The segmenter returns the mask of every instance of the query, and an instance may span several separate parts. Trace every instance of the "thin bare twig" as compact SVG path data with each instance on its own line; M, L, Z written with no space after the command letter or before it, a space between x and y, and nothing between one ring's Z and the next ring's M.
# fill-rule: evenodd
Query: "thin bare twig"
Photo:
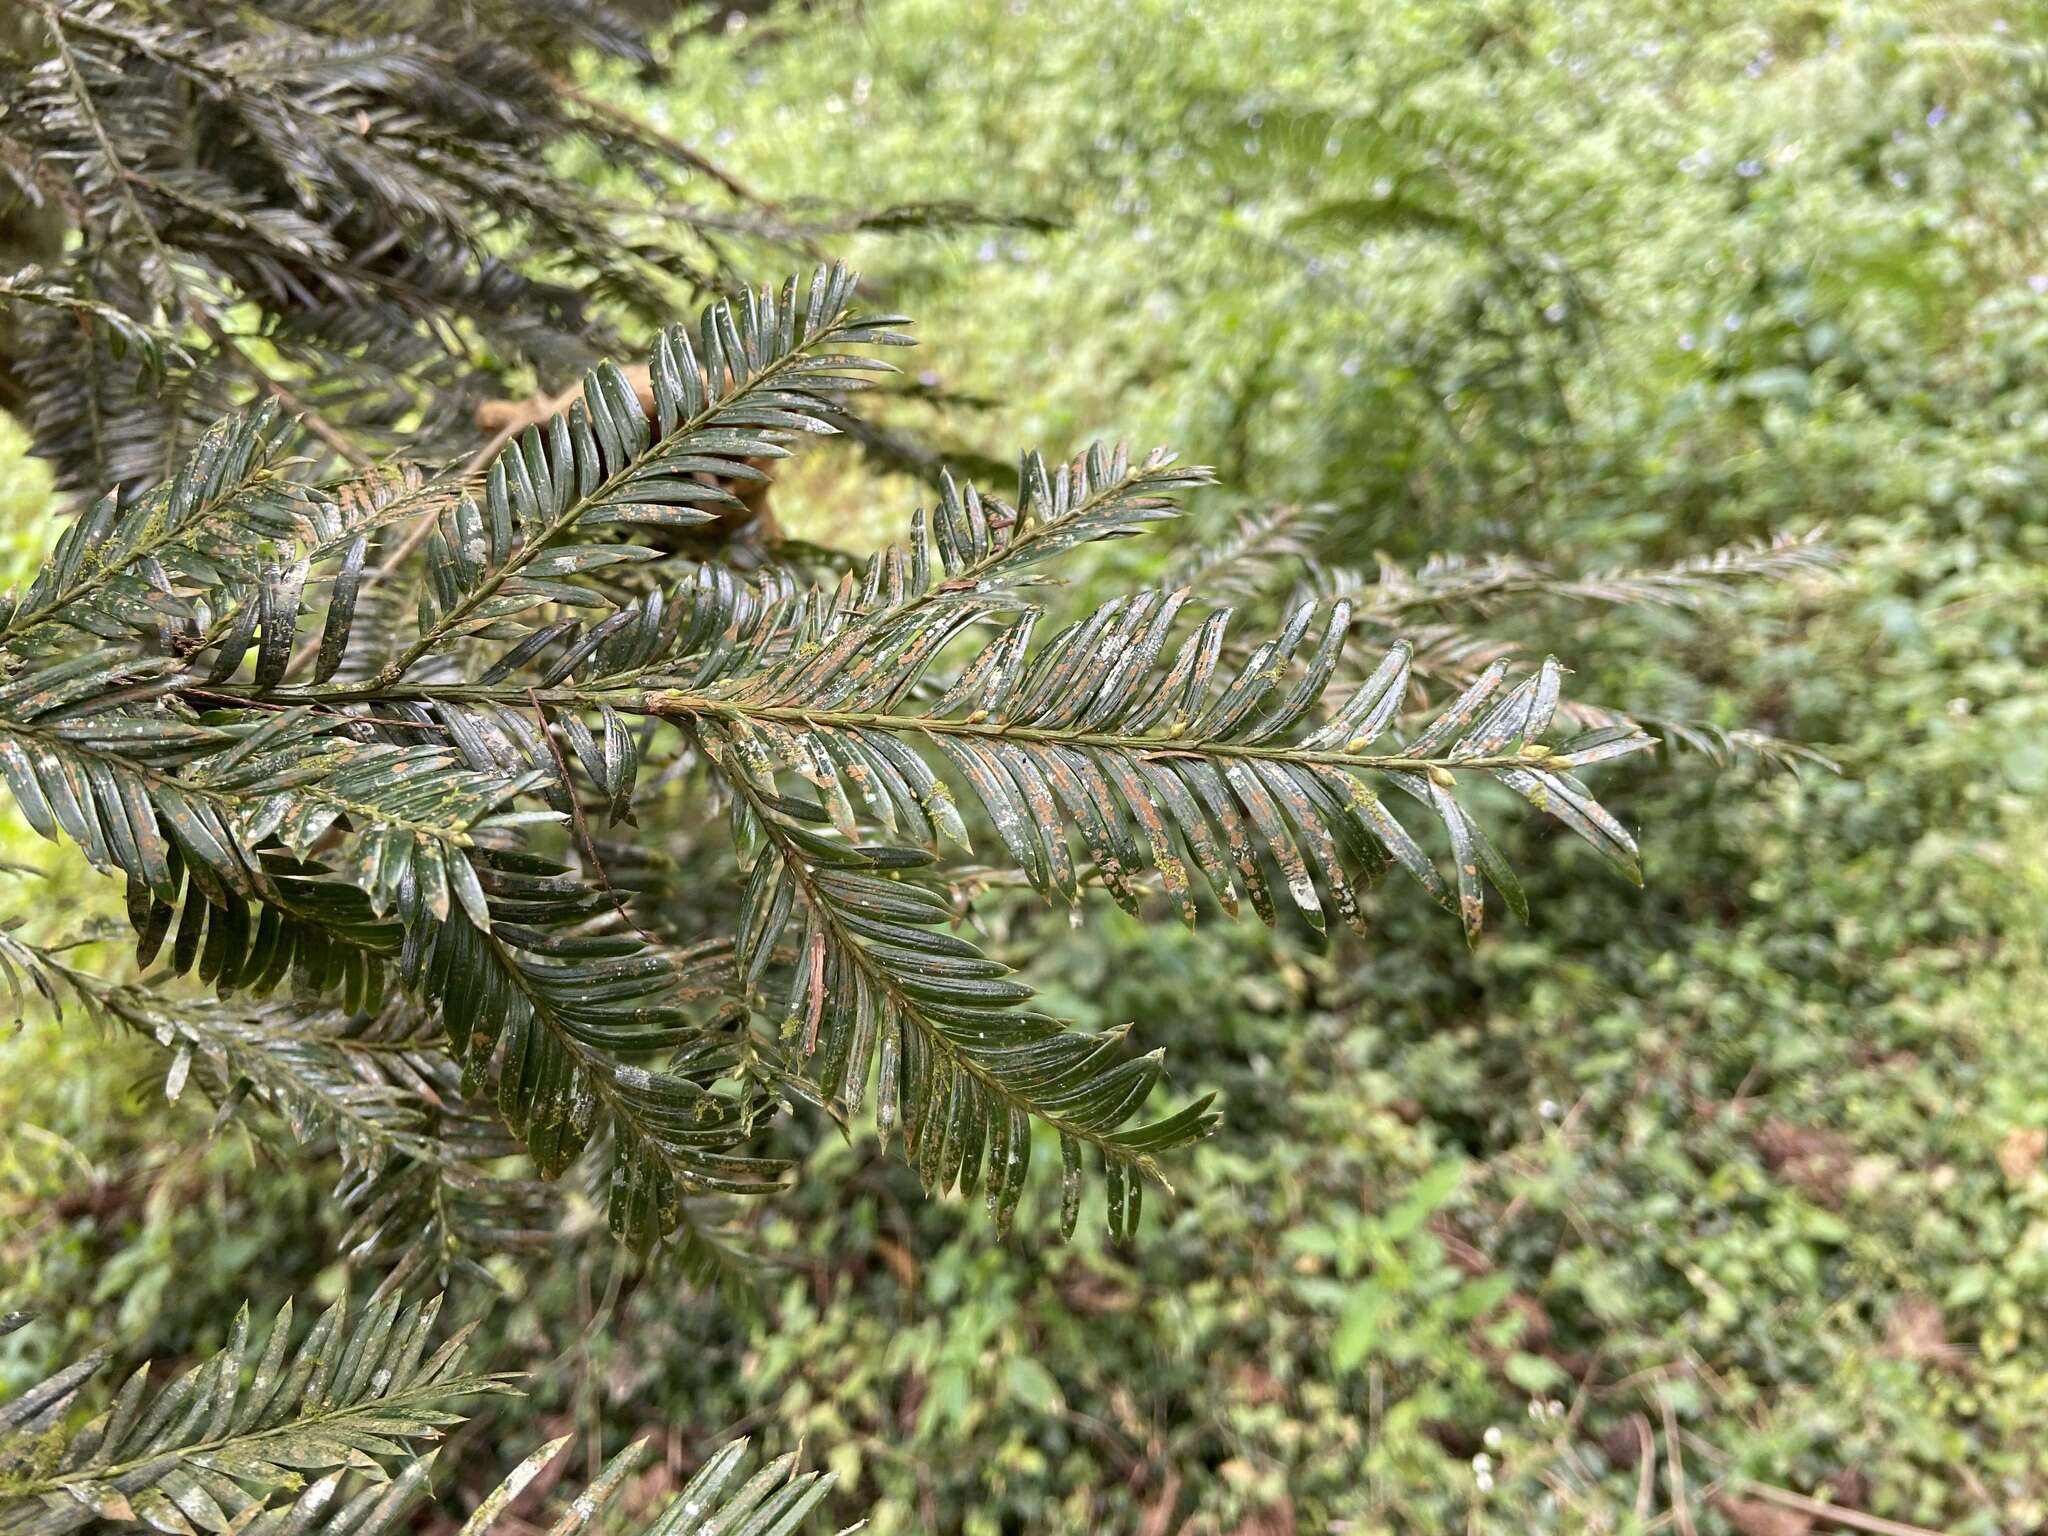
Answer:
M590 95L571 81L557 78L553 83L561 95L630 136L661 151L677 161L711 178L733 196L766 208L775 208L775 204L730 172L698 151L633 114Z
M385 579L395 573L426 539L439 520L440 512L436 510L423 515L406 536L369 574L366 580L371 583ZM496 432L464 465L455 478L464 483L476 474L500 452L514 434L514 427L509 424ZM287 676L301 669L317 652L320 642L317 636L307 638L293 655L286 669Z
M194 305L191 311L195 323L233 363L301 420L306 429L357 470L368 469L374 461L317 410L288 386L267 371L202 307Z
M1939 1532L1923 1526L1896 1521L1809 1497L1768 1485L1745 1482L1746 1490L1765 1500L1807 1515L1843 1526L1872 1533L1876 1536L1940 1536Z
M629 912L613 886L598 854L564 755L553 736L551 723L536 692L529 686L527 692L544 740L550 752L570 806L572 821L583 851L614 909L622 920L649 945L658 945L660 941L640 926Z
M1655 1464L1655 1443L1654 1432L1646 1416L1638 1412L1631 1415L1630 1422L1638 1436L1639 1454L1638 1481L1635 1499L1635 1514L1638 1521L1646 1521L1651 1516L1654 1500Z
M395 572L425 540L440 518L437 512L424 517L374 570L372 579L381 579ZM515 424L508 424L495 432L465 463L456 476L457 482L465 482L493 461L515 435L517 428Z
M1655 1393L1663 1422L1672 1499L1672 1511L1677 1528L1682 1536L1695 1536L1688 1503L1689 1497L1682 1451L1676 1417L1667 1394L1661 1390Z
M563 96L639 142L710 178L729 194L768 213L780 214L782 205L759 192L730 171L707 156L632 113L594 97L570 81L557 79L554 83ZM808 234L791 229L769 238L785 238L810 259L824 260L823 249Z

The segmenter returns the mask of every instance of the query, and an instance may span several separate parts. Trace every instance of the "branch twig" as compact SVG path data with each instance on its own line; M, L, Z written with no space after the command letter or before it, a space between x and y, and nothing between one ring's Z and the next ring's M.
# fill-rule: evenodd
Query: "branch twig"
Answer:
M1635 1499L1635 1514L1638 1522L1648 1521L1653 1509L1656 1461L1654 1432L1646 1416L1639 1412L1631 1415L1630 1422L1637 1436L1639 1450L1638 1483Z
M1896 1521L1802 1495L1769 1485L1747 1482L1744 1486L1753 1494L1788 1509L1843 1526L1872 1533L1876 1536L1940 1536L1939 1532L1923 1526Z
M611 882L591 836L578 794L560 746L554 739L552 725L535 690L530 686L526 691L542 735L552 757L570 807L575 831L592 868L618 916L646 943L658 946L660 941L633 918Z
M425 540L439 520L439 511L423 515L406 536L369 574L367 580L373 583L387 578L397 571ZM508 424L493 435L465 464L457 476L458 481L467 481L500 452L513 435L513 427ZM287 676L300 670L318 651L319 637L308 637L293 655L286 669Z
M353 467L359 470L370 468L374 461L310 404L265 369L200 306L193 305L192 317L199 327L231 361L301 420L307 429Z
M1695 1536L1688 1504L1689 1496L1677 1422L1667 1394L1661 1388L1655 1393L1664 1427L1668 1470L1674 1520L1681 1536Z
M698 151L633 114L590 95L572 82L557 78L554 83L560 94L618 129L712 179L733 196L765 208L777 206L730 172Z
M781 213L781 206L752 187L717 162L632 113L594 97L570 81L557 78L554 83L561 95L646 146L659 150L681 164L710 178L730 195L772 214ZM809 259L823 260L823 253L814 240L801 232L790 231L788 237Z

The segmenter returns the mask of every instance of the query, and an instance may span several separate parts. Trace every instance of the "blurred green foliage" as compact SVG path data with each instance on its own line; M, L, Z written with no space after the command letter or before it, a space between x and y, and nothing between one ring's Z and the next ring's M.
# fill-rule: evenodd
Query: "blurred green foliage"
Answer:
M2040 246L2048 10L1985 4L1395 4L870 0L733 20L679 40L680 93L602 84L752 181L864 207L965 196L1065 228L850 239L875 288L945 341L916 360L931 393L989 403L899 407L907 422L980 452L1117 434L1180 445L1239 490L1202 516L1301 500L1329 506L1329 559L1507 547L1573 568L1676 557L1734 537L1830 523L1849 560L1839 578L1751 592L1704 616L1557 617L1528 630L1581 668L1576 695L1814 742L1841 775L1674 758L1632 774L1609 802L1646 829L1647 891L1628 891L1568 849L1530 861L1535 919L1466 950L1453 922L1389 901L1375 942L1323 952L1251 929L1004 913L997 934L1064 1018L1102 1028L1132 1020L1229 1113L1136 1249L1050 1244L1027 1218L1006 1243L956 1205L927 1203L863 1134L812 1152L829 1170L761 1218L761 1316L748 1320L598 1249L507 1279L489 1364L540 1367L532 1398L494 1411L509 1445L565 1414L713 1439L742 1424L835 1447L848 1509L878 1501L877 1532L1651 1530L1682 1496L1694 1530L1773 1534L1751 1482L1946 1531L2019 1531L2048 1520L2048 799L2048 251ZM145 1051L39 1025L0 1046L0 1304L52 1306L76 1337L111 1328L188 1352L240 1294L340 1287L316 1170L276 1165L186 1107L165 1114ZM859 543L895 521L822 471L778 489L778 511L808 536ZM10 466L8 537L19 541L37 500ZM1120 547L1126 575L1172 556L1166 536Z

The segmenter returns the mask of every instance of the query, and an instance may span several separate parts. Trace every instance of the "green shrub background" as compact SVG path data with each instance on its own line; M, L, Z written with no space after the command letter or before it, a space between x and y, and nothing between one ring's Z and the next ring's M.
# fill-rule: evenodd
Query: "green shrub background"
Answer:
M557 1424L669 1432L686 1454L741 1425L772 1443L823 1446L878 1533L1649 1530L1673 1498L1672 1428L1700 1529L1771 1534L1743 1485L1759 1482L1947 1532L2018 1532L2048 1521L2048 687L2048 242L2048 8L2017 4L1312 3L1308 0L867 0L716 22L677 41L677 87L592 81L759 185L862 208L952 198L1061 224L833 238L928 339L911 364L939 404L904 406L903 423L996 457L1112 436L1172 444L1223 474L1192 530L1277 504L1324 505L1332 559L1507 548L1575 569L1666 559L1826 521L1846 561L1835 577L1746 590L1704 615L1508 613L1500 628L1573 664L1576 695L1815 744L1841 773L1672 754L1609 774L1602 792L1643 838L1648 888L1635 892L1535 825L1514 829L1536 913L1466 949L1454 922L1390 891L1371 942L1316 951L1298 934L1018 910L998 934L1063 1016L1166 1046L1180 1088L1221 1088L1227 1128L1185 1161L1134 1249L1050 1241L1028 1205L1007 1242L965 1204L926 1202L868 1137L819 1136L804 1184L758 1217L759 1307L750 1318L586 1240L458 1305L488 1315L489 1362L535 1370L531 1396L490 1410L469 1443L477 1485ZM205 1348L239 1300L346 1288L320 1165L281 1159L198 1103L168 1105L148 1046L40 1017L0 1042L0 1299L61 1323L0 1341L1 1386L108 1332L163 1358ZM825 455L777 488L780 515L809 538L867 545L899 529L909 505ZM6 878L7 907L46 933L111 906L90 871L8 822L0 854L47 872ZM0 526L16 573L48 539L44 483L12 433L0 439ZM1107 558L1150 577L1194 534L1166 531ZM1656 1442L1648 1506L1637 1504L1643 1430Z

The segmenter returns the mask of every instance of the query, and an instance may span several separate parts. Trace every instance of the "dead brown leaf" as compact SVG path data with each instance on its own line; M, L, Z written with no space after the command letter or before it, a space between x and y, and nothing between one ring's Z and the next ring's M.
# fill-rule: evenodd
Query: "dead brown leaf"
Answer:
M1135 1291L1111 1278L1077 1264L1071 1264L1059 1275L1057 1283L1063 1300L1070 1311L1086 1315L1114 1314L1130 1310L1139 1300Z
M1284 1401L1287 1395L1286 1387L1261 1365L1251 1362L1240 1368L1233 1379L1234 1396L1247 1403L1258 1406Z
M1925 1297L1903 1297L1895 1304L1887 1320L1884 1353L1892 1358L1943 1365L1953 1364L1961 1353L1948 1338L1941 1310L1935 1302Z
M874 1251L892 1271L903 1289L914 1291L918 1283L918 1270L915 1260L903 1245L887 1237L877 1237L874 1242Z
M1807 1536L1813 1525L1813 1517L1796 1511L1779 1508L1761 1501L1717 1495L1711 1501L1741 1536Z
M1757 1129L1751 1139L1770 1169L1814 1203L1829 1209L1838 1208L1854 1162L1854 1145L1841 1133L1824 1128L1798 1125L1784 1120L1770 1120Z
M1290 1500L1283 1494L1277 1502L1257 1509L1240 1522L1231 1532L1229 1536L1295 1536L1297 1529L1296 1516Z
M1176 1469L1170 1466L1166 1470L1159 1495L1148 1507L1137 1528L1136 1536L1167 1536L1178 1499L1182 1479Z
M2001 1169L2010 1183L2017 1185L2025 1184L2048 1153L2048 1130L2036 1128L2020 1128L2008 1132L1999 1145L1997 1157Z

